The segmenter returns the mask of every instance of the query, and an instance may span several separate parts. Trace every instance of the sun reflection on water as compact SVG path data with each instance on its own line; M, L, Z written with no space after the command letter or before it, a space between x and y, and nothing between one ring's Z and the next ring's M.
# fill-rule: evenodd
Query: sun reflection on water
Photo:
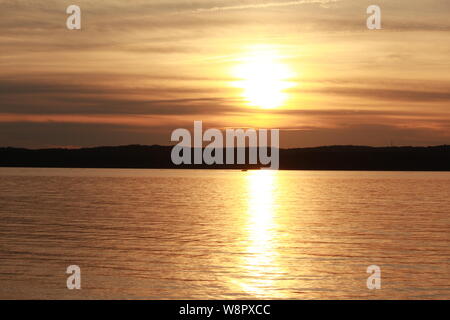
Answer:
M276 205L274 197L276 186L277 172L270 170L250 171L247 178L248 186L248 215L246 228L248 245L242 266L244 273L240 285L246 293L261 297L268 296L273 296L273 290L277 287L276 283L281 275L282 271L279 265L275 234L276 230Z

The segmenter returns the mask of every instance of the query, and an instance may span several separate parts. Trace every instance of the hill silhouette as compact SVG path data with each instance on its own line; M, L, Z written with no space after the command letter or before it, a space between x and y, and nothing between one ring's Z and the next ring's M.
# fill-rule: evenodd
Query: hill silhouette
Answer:
M379 147L357 146L329 146L310 148L280 149L280 169L299 170L359 170L414 171L450 171L450 145L428 147ZM127 146L101 147L70 149L59 148L53 149L29 149L8 147L0 149L0 167L57 167L80 168L174 168L245 169L259 168L261 165L183 165L177 166L172 163L170 157L172 146L160 146L128 145Z

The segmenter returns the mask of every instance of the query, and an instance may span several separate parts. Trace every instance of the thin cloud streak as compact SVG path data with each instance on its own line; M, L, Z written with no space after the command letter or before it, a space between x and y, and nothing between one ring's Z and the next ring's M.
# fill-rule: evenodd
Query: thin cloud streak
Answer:
M278 2L274 2L255 4L240 5L232 6L215 7L207 8L200 8L193 11L194 13L209 12L222 11L235 10L254 9L274 7L279 7L299 5L308 4L319 4L322 6L332 3L336 3L342 0L300 0L298 1Z

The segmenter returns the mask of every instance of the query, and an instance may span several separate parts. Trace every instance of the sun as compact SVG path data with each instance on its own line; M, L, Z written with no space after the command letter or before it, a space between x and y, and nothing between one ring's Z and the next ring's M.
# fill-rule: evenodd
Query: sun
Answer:
M270 109L279 107L284 104L288 96L285 90L294 86L289 80L294 74L287 64L282 63L280 55L274 50L261 49L253 51L239 59L241 63L235 66L232 71L233 76L238 79L232 85L236 87L241 88L243 97L249 106Z

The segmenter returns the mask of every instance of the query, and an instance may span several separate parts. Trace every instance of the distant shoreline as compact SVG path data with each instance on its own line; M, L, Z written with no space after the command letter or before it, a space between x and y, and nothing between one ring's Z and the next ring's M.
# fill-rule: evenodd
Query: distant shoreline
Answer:
M358 171L429 171L443 172L450 171L450 144L441 146L421 147L380 147L358 146L329 146L309 148L280 149L280 170ZM8 147L0 148L0 167L27 168L80 168L105 169L221 169L248 170L261 168L261 165L184 165L176 166L171 161L170 154L173 146L161 146L128 145L124 146L100 147L73 149L56 148L52 149L31 149Z
M172 171L175 170L179 171L186 170L193 171L197 170L222 171L238 171L240 172L245 170L239 169L209 168L141 168L137 167L133 168L129 167L47 167L29 166L25 167L21 166L1 166L0 164L0 169L75 169L98 170L102 169L107 170L168 170ZM438 173L446 173L450 172L450 170L358 170L336 169L285 169L281 168L274 171L305 171L328 172L384 172L425 173L429 172ZM250 169L244 171L246 172L259 171L263 171L266 169L262 168L263 169Z

